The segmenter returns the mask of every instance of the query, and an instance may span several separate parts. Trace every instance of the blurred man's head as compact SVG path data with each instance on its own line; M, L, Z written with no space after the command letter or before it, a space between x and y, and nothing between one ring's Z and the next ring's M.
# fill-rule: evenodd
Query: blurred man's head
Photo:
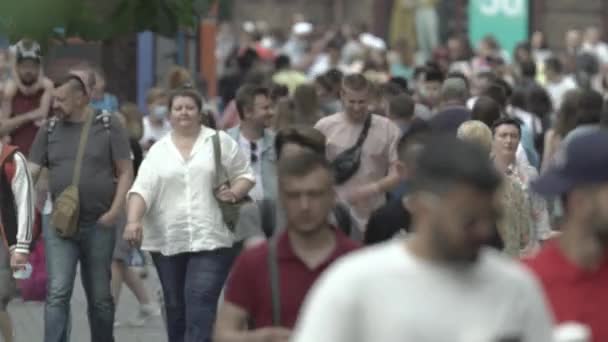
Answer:
M573 235L581 236L582 231L585 237L593 237L605 251L608 246L608 172L608 148L608 132L600 130L590 133L581 135L562 145L556 154L555 161L545 173L531 183L532 189L541 195L552 198L557 198L561 197L564 201L564 235L573 229L579 231Z
M458 129L457 134L458 138L475 144L479 146L485 150L489 154L491 153L493 140L492 135L491 129L484 123L480 121L476 120L465 121Z
M427 102L432 108L436 108L439 104L441 99L441 93L442 85L444 80L444 76L442 72L438 69L434 68L427 68L424 78L424 95Z
M328 228L328 217L335 204L334 178L331 167L325 157L313 152L304 151L294 155L282 158L278 163L278 172L279 192L282 205L285 210L287 221L287 226L290 231L301 236L309 236L317 234L324 229Z
M16 71L20 80L23 85L28 87L34 85L39 79L41 71L41 57L40 46L35 42L26 40L22 40L15 45Z
M563 66L561 61L556 57L550 57L546 59L545 64L545 74L548 80L551 81L557 81L558 78L562 75L563 71Z
M466 82L459 78L448 78L443 84L441 90L441 103L444 105L465 105L470 95L467 86Z
M311 152L316 153L324 157L326 153L326 138L320 131L307 125L294 125L285 128L278 131L275 137L275 151L277 155L277 159L280 160L286 157L293 156L303 152Z
M569 50L574 50L579 48L582 42L582 39L580 31L578 30L573 29L566 32L565 38L566 48Z
M243 124L251 125L259 129L262 129L270 125L272 118L272 113L270 106L269 90L267 88L258 86L253 84L245 84L237 91L236 98L236 105L239 116Z
M413 119L415 107L415 103L412 97L406 93L403 93L396 96L389 98L388 103L387 114L388 118L400 126L407 125ZM403 129L406 127L400 127Z
M410 197L408 206L413 215L417 237L413 238L423 245L428 258L443 262L451 262L469 264L476 261L482 247L487 244L493 234L493 225L499 215L496 197L496 192L500 184L500 177L491 162L487 152L478 146L452 137L434 137L427 141L418 156L412 184L414 192Z
M594 45L600 42L601 38L601 34L599 29L597 28L599 27L592 26L588 28L587 28L585 32L585 39L586 43L588 43Z
M79 77L75 75L69 75L55 88L53 97L52 108L53 112L58 118L70 121L78 119L78 116L81 115L89 103L89 97L87 92L87 88L84 81Z
M480 96L476 101L472 111L471 119L480 121L490 127L501 117L501 108L499 104L491 98L487 96Z
M364 122L368 115L368 107L370 102L371 92L371 84L362 74L353 74L343 77L341 96L345 113L353 122Z

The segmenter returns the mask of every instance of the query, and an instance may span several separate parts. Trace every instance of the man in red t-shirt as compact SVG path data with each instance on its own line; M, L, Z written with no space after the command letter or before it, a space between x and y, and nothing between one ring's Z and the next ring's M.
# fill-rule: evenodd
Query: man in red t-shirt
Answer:
M286 214L287 223L286 230L268 242L244 251L237 259L226 284L224 300L219 309L216 325L216 340L237 341L287 341L298 316L303 300L315 281L326 268L338 258L358 247L356 243L348 239L344 233L329 224L328 217L335 204L335 194L331 167L324 157L314 152L304 151L279 160L278 167L279 195ZM274 263L276 267L276 287L272 287L271 268ZM273 293L278 300L273 302Z
M5 86L0 113L0 134L10 134L12 144L19 147L20 151L27 156L40 125L47 117L50 109L52 97L53 85L50 80L43 76L41 62L40 47L36 42L24 40L14 45L15 61L15 79L8 81Z
M542 283L558 324L572 322L586 325L591 331L593 341L608 341L608 171L608 132L599 129L573 139L557 154L555 166L531 184L533 189L543 195L563 198L564 220L561 227L562 233L558 240L549 242L537 256L525 263L534 272Z

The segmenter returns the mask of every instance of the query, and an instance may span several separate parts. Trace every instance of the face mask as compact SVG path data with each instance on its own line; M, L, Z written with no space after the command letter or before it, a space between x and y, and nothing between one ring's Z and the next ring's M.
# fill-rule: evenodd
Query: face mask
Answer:
M166 118L168 111L168 110L167 106L154 106L150 114L156 119L159 120L163 120Z

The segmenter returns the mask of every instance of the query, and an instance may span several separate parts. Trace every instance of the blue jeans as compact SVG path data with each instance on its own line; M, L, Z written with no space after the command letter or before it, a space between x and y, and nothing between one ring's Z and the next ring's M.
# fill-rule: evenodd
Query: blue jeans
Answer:
M185 253L172 256L165 256L159 253L151 253L162 286L165 304L168 341L175 342L211 342L212 331L216 315L217 305L221 291L228 274L234 258L234 251L229 247L215 250L193 253Z
M70 304L76 275L77 265L80 260L81 268L81 279L88 305L88 316L92 342L113 342L114 306L110 285L111 279L111 265L115 239L115 227L107 227L99 225L82 226L77 236L70 239L64 239L58 236L51 224L43 224L43 231L45 243L48 278L48 291L45 309L45 325L44 342L69 342L70 310Z

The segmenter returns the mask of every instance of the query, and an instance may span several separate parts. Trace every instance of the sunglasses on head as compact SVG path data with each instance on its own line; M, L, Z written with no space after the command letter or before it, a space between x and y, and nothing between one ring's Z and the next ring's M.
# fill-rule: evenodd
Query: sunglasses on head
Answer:
M253 142L250 142L250 151L251 151L250 155L250 159L251 163L255 163L258 161L257 150L257 143Z

